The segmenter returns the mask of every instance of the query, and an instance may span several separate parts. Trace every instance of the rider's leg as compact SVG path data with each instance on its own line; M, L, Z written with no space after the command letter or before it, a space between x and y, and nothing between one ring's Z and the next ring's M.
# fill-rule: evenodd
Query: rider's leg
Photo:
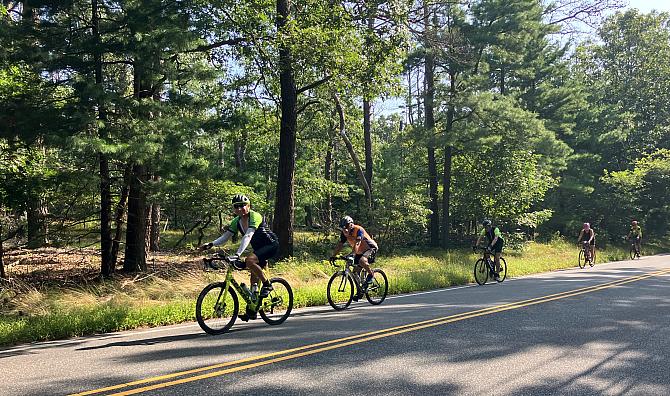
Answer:
M496 274L500 272L500 260L501 252L495 252L494 261Z
M361 279L364 281L369 280L373 277L373 273L369 265L368 259L366 256L362 256L359 260L359 264L367 273L367 279Z
M267 284L267 280L264 274L262 269L259 264L259 259L253 252L246 257L245 261L246 267L250 270L251 274L251 284L256 283L259 279L263 284Z

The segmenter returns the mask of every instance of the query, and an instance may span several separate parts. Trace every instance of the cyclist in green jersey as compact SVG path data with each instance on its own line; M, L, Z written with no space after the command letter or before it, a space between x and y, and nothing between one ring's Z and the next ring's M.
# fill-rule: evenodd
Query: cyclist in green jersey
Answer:
M636 248L636 249L639 253L641 246L642 231L640 226L636 220L632 220L631 227L627 237L629 240L633 237Z
M494 253L495 275L495 280L499 281L500 263L500 258L504 244L504 239L501 232L497 226L493 227L491 220L486 219L481 223L484 227L475 245L478 246L483 238L486 238L487 242L487 248Z
M243 235L237 253L229 257L237 269L247 268L251 271L252 292L259 279L262 283L259 297L263 298L268 296L273 287L263 273L263 268L267 266L267 260L275 256L278 250L279 245L277 236L269 229L261 214L250 209L250 199L244 195L238 194L233 197L232 204L236 215L224 233L218 239L200 246L199 250L205 250L225 243L238 232ZM249 311L245 314L240 315L240 319L246 321L250 319L256 319L256 313ZM240 256L250 244L254 252L247 255L244 261L240 261Z

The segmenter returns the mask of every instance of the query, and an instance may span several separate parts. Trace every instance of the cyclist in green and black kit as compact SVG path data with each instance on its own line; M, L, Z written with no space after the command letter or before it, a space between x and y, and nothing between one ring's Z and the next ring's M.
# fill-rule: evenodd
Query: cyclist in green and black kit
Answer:
M487 239L487 248L494 253L495 275L495 280L499 282L500 262L500 258L504 244L504 239L501 232L497 226L493 227L491 220L486 219L481 223L484 227L476 243L477 247L480 243L483 237Z
M267 297L273 288L265 276L262 269L268 265L267 260L275 256L279 248L278 238L268 227L263 217L260 213L250 210L250 199L244 195L238 194L233 197L232 204L236 215L222 236L215 240L200 246L200 250L208 249L225 243L238 232L243 235L238 250L228 259L239 269L246 268L250 270L252 291L259 279L262 283L259 296L263 298ZM248 310L246 314L240 315L240 319L244 321L257 318L255 313ZM253 252L246 256L244 261L240 261L240 256L250 244L252 246Z

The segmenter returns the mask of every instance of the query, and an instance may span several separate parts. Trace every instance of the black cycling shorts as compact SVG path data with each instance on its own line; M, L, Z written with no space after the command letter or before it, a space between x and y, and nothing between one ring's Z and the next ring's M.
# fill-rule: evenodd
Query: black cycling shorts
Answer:
M492 246L491 249L494 253L501 253L503 249L504 244L504 240L500 238L499 237L495 245Z
M264 246L258 249L253 251L253 254L256 255L259 261L259 266L264 269L268 264L268 260L274 258L278 251L279 243L275 241L275 242ZM241 261L240 268L246 268L246 264L245 261Z
M354 264L358 264L361 257L366 257L368 261L369 265L375 262L376 254L377 250L376 248L372 248L367 250L361 254L358 254L354 256Z

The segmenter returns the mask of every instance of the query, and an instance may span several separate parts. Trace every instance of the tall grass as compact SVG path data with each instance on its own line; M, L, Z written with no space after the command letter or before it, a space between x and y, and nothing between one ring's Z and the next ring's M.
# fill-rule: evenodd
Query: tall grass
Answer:
M221 275L193 271L182 274L163 277L149 276L140 281L124 279L102 281L74 288L41 290L27 287L0 308L0 345L8 345L22 342L47 340L145 327L173 324L195 320L194 308L197 295L206 284L218 279ZM473 264L478 257L475 253L464 249L446 251L436 250L420 253L410 253L378 258L376 265L384 269L389 279L389 292L393 294L432 289L473 282ZM324 260L315 260L307 254L298 259L280 263L272 269L272 276L281 276L288 280L294 291L294 307L300 307L326 304L326 285L335 268ZM575 245L560 240L545 244L531 243L521 251L504 252L508 265L508 276L512 277L577 266L577 249ZM626 259L628 251L612 247L598 252L598 262ZM248 273L236 273L239 282L248 281Z

